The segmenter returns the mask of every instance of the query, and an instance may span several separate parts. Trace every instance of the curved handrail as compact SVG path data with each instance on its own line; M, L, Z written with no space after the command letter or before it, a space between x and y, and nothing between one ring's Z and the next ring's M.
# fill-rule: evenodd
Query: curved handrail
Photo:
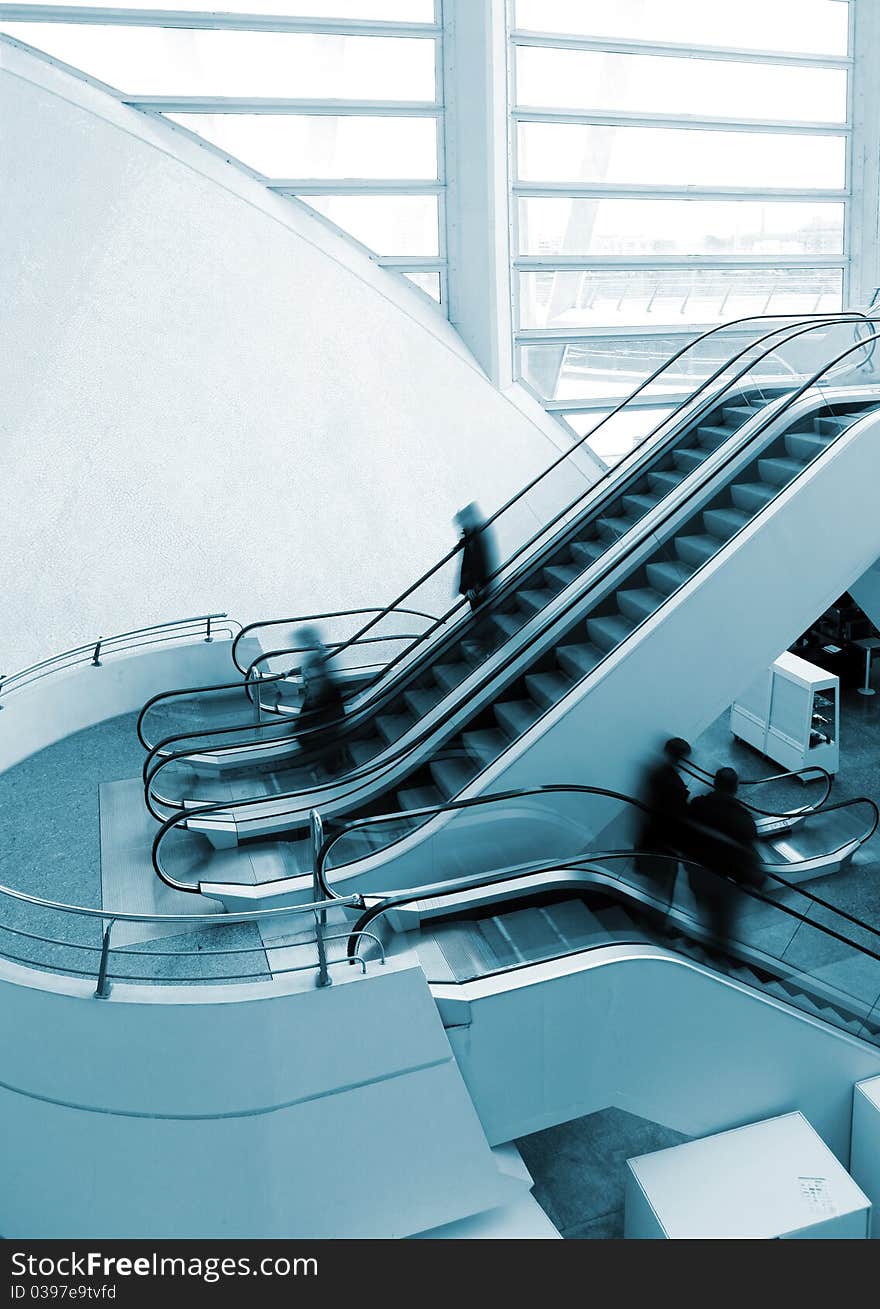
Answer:
M797 338L822 328L839 325L836 321L830 323L825 318L818 322L808 322L806 326L800 325L782 341L769 346L755 359L750 361L732 378L728 379L720 393L711 397L711 407L714 408L723 402L723 396L734 388L739 381L751 371L755 364L773 353L778 348ZM810 386L814 385L816 380L832 369L841 359L856 350L877 340L876 336L872 336L863 341L858 342L836 358L825 365L801 388L801 393ZM730 367L732 362L738 362L742 355L754 349L770 338L778 335L780 331L789 331L788 326L782 328L778 328L767 334L757 342L752 342L732 360L728 360L717 373L703 385L707 385L719 375ZM329 725L322 724L319 728L311 729L305 728L296 735L301 746L311 735L315 735L319 740ZM358 711L354 711L346 720L338 719L336 724L348 733L359 722ZM354 770L347 775L349 780L366 776L374 766L379 767L381 762L377 760L375 764L369 763L359 770ZM788 401L752 434L753 438L761 435L768 425L775 420L788 406ZM383 752L381 764L386 765L393 763L398 756L394 755L389 756ZM608 568L602 568L600 560L600 574L596 580L603 581L608 572ZM395 661L393 658L385 667L379 676L384 676L394 665ZM621 492L616 485L607 493L616 499ZM600 496L598 504L592 506L596 513L600 512L604 501ZM460 602L448 612L443 621L459 608L464 602ZM629 470L627 476L638 476L639 472L637 466ZM872 321L880 322L880 318L873 320L868 320L864 315L860 315L861 321L858 325ZM370 705L364 706L364 712L370 712L376 707L371 701ZM253 730L261 731L271 724L255 725ZM652 449L649 453L649 458L654 458L659 451ZM409 744L408 749L414 748L419 743L418 739ZM361 693L373 683L368 683L366 688L362 685L359 689L357 694ZM176 758L185 758L188 752L183 750ZM573 506L572 504L557 517L564 516ZM147 798L148 805L156 818L160 817L152 808ZM555 525L556 518L550 524L541 529L541 533L549 526ZM677 509L688 498L676 504ZM432 629L428 628L424 635L429 635ZM590 494L595 488L591 487L586 494ZM222 753L223 747L218 748L217 753ZM661 427L669 420L663 420ZM513 578L509 584L513 586ZM699 390L693 394L699 394ZM334 784L338 784L337 778ZM303 763L308 761L304 758ZM244 801L240 803L248 803Z
M245 730L255 731L284 722L284 717L272 706L260 704L260 711L276 715L276 722L244 723L222 727L207 727L202 731L197 730L172 734L154 743L148 742L144 732L144 721L150 710L158 703L180 697L191 697L216 692L243 690L252 704L256 703L250 690L250 682L260 688L288 679L293 669L278 673L261 674L251 679L251 673L259 660L255 660L248 672L244 681L183 688L160 692L148 699L140 711L136 726L137 737L147 752L143 773L147 772L151 759L173 743L194 737L217 736ZM386 636L364 638L358 645L377 644L410 638L410 633L397 633ZM268 652L259 658L271 658L286 654L304 653L309 647L303 646ZM336 652L336 643L329 643L326 647L331 658ZM352 698L361 691L359 687L344 699ZM304 716L298 714L297 721Z
M343 779L336 778L326 783L309 786L309 796L315 796L325 790L336 791L335 799L343 800L355 794L361 784L398 761L415 750L438 729L439 724L431 724L429 728L412 739L403 747L390 754L384 752L374 760L347 773ZM875 333L865 341L860 341L826 363L792 393L784 398L782 402L748 437L749 444L754 443L808 391L817 385L825 375L841 360L866 345L880 340L880 333ZM170 829L185 818L227 811L231 808L244 809L265 803L266 797L253 797L249 799L229 801L190 808L183 814L174 815L165 822L157 835L157 842ZM636 538L639 545L645 536L657 533L669 519L704 490L701 482L674 504L660 522L653 522L649 530ZM616 559L609 564L599 560L596 575L592 580L591 589L599 588L617 565ZM506 665L489 673L480 684L473 689L472 698L477 696L490 682L496 679L519 653L518 651L508 658ZM582 604L583 595L579 595L549 621L554 625L560 624L575 605ZM715 477L729 465L742 451L738 449L713 468L710 476ZM825 324L813 324L806 328L801 328L793 335L798 336ZM609 656L609 651L585 677L593 675ZM644 626L645 619L628 633L627 641ZM693 576L700 574L705 564L696 569ZM159 876L164 876L153 861ZM738 530L729 540L735 539L739 534ZM632 530L638 534L638 524ZM349 788L339 793L342 786ZM666 597L667 601L678 592ZM738 377L728 385L734 385ZM284 795L274 798L285 799ZM536 640L543 633L537 633Z
M231 652L232 661L242 674L248 676L253 664L246 669L239 662L237 656L239 642L244 639L252 632L264 627L295 626L305 623L323 621L336 618L350 617L354 615L375 614L382 612L378 607L361 607L350 609L298 616L286 619L260 620L243 626L234 640ZM431 621L437 621L437 616L429 612L407 608L398 608L395 612L427 619ZM279 654L287 652L283 649Z
M752 315L717 325L688 342L664 361L656 370L602 418L598 423L502 504L483 524L484 529L490 527L505 513L534 489L544 479L594 436L597 431L632 402L664 372L688 352L716 333L734 328L744 323L782 319L788 324L805 322L813 318L812 327L842 325L850 321L857 326L873 321L862 311L854 310L833 314L784 315L780 314ZM512 555L490 574L486 581L492 581L512 562L518 558L586 496L617 474L617 467L607 469L584 493L542 527ZM458 541L442 558L363 627L353 634L351 640L357 639L411 595L453 557L462 547ZM655 427L634 449L639 449L698 396L730 366L730 358ZM747 345L732 358L737 359L774 333L768 333ZM440 621L444 622L465 606L465 600L459 600ZM428 629L421 639L425 639L436 629ZM870 337L856 347L871 343ZM774 331L785 331L784 325Z
M609 876L609 870L603 866L608 861L634 858L639 852L602 851L564 861L552 861L545 866L507 872L499 870L488 876L459 879L445 889L436 887L430 898L438 899L459 894L462 890L535 877L543 873L563 873L571 869L596 873L600 878ZM730 883L740 892L768 905L805 925L819 929L824 934L853 948L864 955L880 961L879 953L788 905L764 896L757 888L713 871L713 875ZM366 907L355 923L352 935L360 934L385 913L424 897L426 890L410 889ZM632 891L639 902L646 893L643 888L630 884L616 873L610 872L612 886L598 882L599 890L620 889L625 894ZM700 922L676 907L674 911L674 921L678 926L684 917L700 930L704 927ZM687 859L676 859L669 862L685 868L706 871L703 866ZM491 969L485 976L529 966L539 961L513 963L509 968ZM567 957L601 945L579 947L554 958ZM844 1000L855 1001L864 1009L864 1002L847 992L840 992ZM600 944L621 944L618 938ZM778 964L784 963L770 955L767 959ZM868 1006L868 1014L877 1006L875 1001ZM747 947L747 943L732 942Z
M833 785L833 775L820 765L810 765L803 768L760 778L739 779L739 788L752 787L767 783L798 779L806 784L811 778L807 775L812 774L823 779L824 789L820 799L795 809L782 811L763 809L739 796L741 803L752 812L767 817L801 817L821 809L830 795ZM689 758L680 762L679 766L681 770L702 784L711 785L713 781L713 773L695 761Z
M241 626L224 612L218 612L169 621L99 639L49 657L7 676L0 676L0 696L4 697L12 691L20 690L49 675L82 665L100 666L100 656L190 637L201 637L206 643L214 640L214 633L223 632L232 637Z
M549 794L569 794L592 795L620 802L653 817L666 817L663 812L637 798L615 790L582 784L560 783L528 788L521 788L458 800L450 800L439 805L366 817L337 825L338 831L325 837L318 851L315 866L315 884L327 900L337 894L326 878L326 862L331 849L351 831L417 818L429 819L445 813ZM880 929L865 923L813 893L803 891L785 878L768 870L766 876L788 888L794 889L823 907L880 936ZM830 806L824 812L861 803L870 804L874 813L874 820L869 830L859 841L863 844L873 836L880 820L880 809L870 797L856 797ZM742 849L738 843L717 833L710 833L714 838L734 850ZM690 828L704 830L699 825L689 822ZM371 891L370 895L381 895L383 892Z

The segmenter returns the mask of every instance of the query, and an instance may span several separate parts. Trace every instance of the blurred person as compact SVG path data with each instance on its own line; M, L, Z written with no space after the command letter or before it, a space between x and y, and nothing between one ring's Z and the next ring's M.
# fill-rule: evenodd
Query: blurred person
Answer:
M730 880L741 885L758 886L762 880L757 844L757 828L753 817L737 797L739 778L734 768L722 767L715 772L712 792L698 796L690 803L688 815L687 853L697 866L689 868L688 879L697 901L705 907L710 931L723 944L733 939L742 894Z
M477 610L486 598L489 579L497 567L494 536L484 521L478 505L472 501L455 515L454 522L460 530L462 546L458 593L466 597L473 611Z
M351 759L347 748L338 740L345 715L345 705L340 678L330 666L331 653L324 644L317 627L310 626L301 628L296 638L302 650L302 657L299 667L290 674L301 688L301 702L298 726L305 736L303 748L316 750L323 755L326 766L336 772L350 765Z
M679 770L681 762L691 755L691 747L685 739L676 737L667 740L660 753L645 769L637 797L644 806L635 843L637 871L651 879L671 903L678 867L678 860L686 839L686 829L690 792Z

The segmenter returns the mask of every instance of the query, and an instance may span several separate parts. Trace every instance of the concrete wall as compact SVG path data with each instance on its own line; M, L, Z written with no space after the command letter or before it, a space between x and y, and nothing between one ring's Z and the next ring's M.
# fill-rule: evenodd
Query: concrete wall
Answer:
M537 966L510 977L456 988L454 993L471 1002L447 1032L490 1142L502 1142L612 1105L691 1135L704 1135L799 1108L843 1163L848 1163L853 1083L880 1071L880 1051L698 965L653 947L620 947L575 959Z
M297 993L288 993L283 981L243 987L143 988L116 986L109 1000L94 1000L84 983L39 976L0 962L0 1121L3 1125L0 1227L5 1238L392 1237L414 1234L526 1195L529 1183L499 1172L468 1096L420 969L398 960L361 977L355 969L323 991L300 979Z
M0 670L8 672L86 639L184 614L226 609L240 620L386 602L454 542L451 514L471 498L492 509L569 444L559 428L493 388L444 318L414 288L330 231L303 206L275 195L165 122L126 108L102 92L0 37L0 303L3 307L0 426L4 461L0 548L4 564ZM446 606L453 591L449 574L416 607ZM512 536L537 522L526 509Z

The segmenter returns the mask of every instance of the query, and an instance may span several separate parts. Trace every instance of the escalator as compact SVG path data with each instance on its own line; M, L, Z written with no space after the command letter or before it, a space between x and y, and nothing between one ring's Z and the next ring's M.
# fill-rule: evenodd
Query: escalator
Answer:
M823 900L771 878L758 890L725 881L725 890L735 902L733 935L725 942L713 935L700 903L688 885L687 866L682 866L672 904L657 895L656 886L637 874L631 854L599 853L561 867L502 872L374 899L352 928L350 947L367 957L374 948L356 933L370 931L391 950L395 939L411 940L432 989L450 999L456 989L493 978L503 988L506 979L522 986L522 970L535 969L535 986L554 975L536 966L566 960L566 968L595 965L600 950L613 960L616 948L647 945L695 962L729 980L880 1048L880 929L834 909Z
M780 385L780 358L808 342L830 348L828 321L773 328L713 371L675 413L646 437L647 450L604 484L557 511L541 530L515 552L483 615L458 617L451 629L445 625L460 605L406 642L399 634L379 635L375 615L347 640L330 646L335 656L373 643L404 642L374 687L355 695L344 726L346 786L364 770L372 777L436 730L441 730L459 702L473 699L491 673L502 674L513 652L533 642L601 570L611 566L636 528L648 529L681 488L715 468L739 435L764 429L768 405L776 395L791 398L794 383ZM284 701L286 677L268 666L290 665L296 649L267 650L244 665L245 683L172 692L153 698L143 709L137 730L150 750L144 768L147 804L160 821L195 804L290 795L320 786L326 799L340 770L330 766L307 722L291 731ZM539 667L524 692L500 707L498 728L507 733L524 725L522 700L546 708L564 687L597 664L621 637L682 583L728 537L765 504L846 425L845 419L817 412L785 444L780 458L765 460L728 500L710 508L702 532L677 540L671 555L654 561L642 586L623 591L619 613L598 612L583 639L565 646L551 668L563 677L547 678ZM833 323L834 334L870 333L844 353L843 369L872 363L872 327L859 318L858 325ZM398 618L425 620L430 615L402 604L409 591L390 608ZM254 630L290 626L286 621L250 625L238 639L253 642ZM185 730L155 738L174 718ZM233 703L239 705L238 717L220 727ZM488 742L484 735L475 746L484 763ZM268 670L268 686L249 680ZM320 747L309 749L313 734Z
M665 655L676 694L692 717L687 724L669 714L668 704L652 693L658 662L643 657L653 620L671 610L673 624L693 628L685 607L690 590L698 602L718 591L725 572L715 566L720 557L737 568L736 547L744 540L746 557L754 560L761 540L750 530L769 512L781 515L783 536L793 536L787 517L798 513L797 500L785 494L853 432L862 439L861 453L871 453L878 396L873 387L859 399L820 396L804 394L773 402L744 449L727 456L708 484L694 488L600 575L589 592L574 597L564 612L533 639L519 660L511 662L501 677L484 679L457 717L451 717L422 750L414 749L385 769L352 774L340 795L317 786L296 795L249 799L219 806L197 807L162 826L156 851L170 833L204 839L221 850L223 867L213 868L210 849L194 847L187 868L199 867L198 882L213 885L253 879L249 855L242 844L243 879L236 876L228 847L249 841L286 839L304 828L310 809L319 805L322 813L424 810L475 785L525 784L563 758L567 775L585 778L583 753L576 749L587 727L597 745L595 763L617 762L625 785L632 782L625 765L644 753L652 711L661 731L695 735L728 703L759 666L788 644L821 606L812 587L844 589L849 579L840 568L858 570L862 554L876 555L879 544L870 518L859 521L854 561L845 548L813 564L796 607L767 609L769 584L753 648L740 636L730 668L720 668L712 684L701 688L681 680L681 641ZM773 575L773 560L763 560L758 550L752 600ZM618 725L628 709L635 721L629 741L629 758L621 759ZM633 659L613 658L635 642L640 640L643 674L632 686ZM382 850L382 832L364 836L364 857ZM156 864L176 882L165 851L160 851ZM309 856L302 836L298 867L305 872ZM285 876L276 869L264 880L276 881ZM641 697L645 713L633 715Z

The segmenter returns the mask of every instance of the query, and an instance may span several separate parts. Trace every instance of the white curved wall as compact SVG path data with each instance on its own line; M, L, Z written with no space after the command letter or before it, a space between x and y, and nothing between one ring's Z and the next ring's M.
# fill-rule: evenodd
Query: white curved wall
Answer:
M4 344L0 354L0 435L5 450L0 545L4 562L4 622L0 631L0 669L8 672L52 651L113 631L210 609L227 609L240 619L384 602L452 544L451 514L472 497L491 509L558 453L545 415L525 416L523 395L501 394L489 384L446 321L415 291L324 228L304 207L277 197L164 122L128 109L98 89L0 38L0 226L3 236L0 282ZM449 596L448 577L434 603Z

